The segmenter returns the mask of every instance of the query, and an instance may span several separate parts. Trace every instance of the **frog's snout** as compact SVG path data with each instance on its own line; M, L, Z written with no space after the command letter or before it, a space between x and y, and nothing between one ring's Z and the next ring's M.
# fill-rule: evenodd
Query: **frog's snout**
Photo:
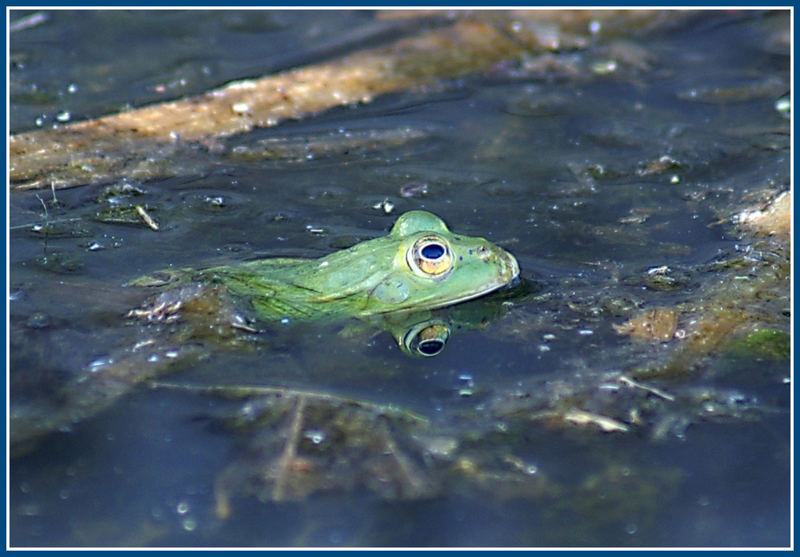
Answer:
M519 265L515 257L505 250L497 246L489 244L491 246L482 245L477 248L476 253L477 257L486 262L496 265L499 269L499 275L504 284L509 283L518 277L520 272Z
M501 269L501 273L506 282L510 283L518 278L520 272L519 265L515 257L507 251L498 248L500 252Z

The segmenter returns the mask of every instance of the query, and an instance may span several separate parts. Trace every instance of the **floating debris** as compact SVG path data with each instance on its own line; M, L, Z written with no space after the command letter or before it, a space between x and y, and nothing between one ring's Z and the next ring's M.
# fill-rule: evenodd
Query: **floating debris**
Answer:
M389 214L394 210L395 204L390 201L385 197L383 200L373 205L372 208L378 210L382 210L384 213Z
M773 97L783 94L789 87L783 80L775 78L768 78L748 83L726 87L694 88L678 94L678 99L702 102L714 104L726 104L747 102L768 97Z
M733 221L738 224L749 228L757 233L764 235L778 235L782 237L788 237L791 225L791 192L787 190L780 194L761 208L756 210L749 210L743 211L733 217Z
M616 60L605 60L603 61L598 61L592 64L591 69L592 72L599 75L604 75L613 73L617 70L618 66Z
M791 99L789 96L785 96L778 99L775 103L775 110L785 117L789 118L791 114Z
M629 432L629 427L625 424L619 421L609 417L596 414L577 409L572 409L563 415L564 420L580 425L585 425L592 424L598 426L605 432L612 432L616 431L625 432Z
M642 314L620 325L614 324L612 326L616 332L622 335L628 335L638 340L662 342L666 342L672 339L675 335L678 323L678 311L667 309L654 308L646 311Z
M136 205L135 208L136 211L148 227L155 231L160 230L158 225L141 205Z
M26 16L25 16L16 20L10 24L8 30L12 33L37 26L47 21L50 17L48 13L44 12L37 12Z
M400 187L400 193L401 197L407 198L412 197L419 197L428 194L429 188L426 183L414 182L410 182Z

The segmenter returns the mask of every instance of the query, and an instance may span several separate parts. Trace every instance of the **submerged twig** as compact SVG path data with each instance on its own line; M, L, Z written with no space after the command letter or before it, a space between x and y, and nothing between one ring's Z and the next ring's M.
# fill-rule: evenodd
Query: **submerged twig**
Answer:
M287 486L296 456L303 422L303 414L306 403L306 397L301 395L297 397L296 405L292 416L292 420L288 432L285 447L283 452L277 461L277 472L272 497L273 501L280 501L285 498Z
M425 494L427 483L422 475L407 456L400 449L395 442L393 437L385 423L383 425L385 448L385 452L391 456L397 464L398 468L404 479L404 485L408 485L408 490L404 495L411 498L417 498Z
M70 217L72 218L67 218L51 220L46 221L46 225L52 225L87 220L83 217ZM30 222L28 223L11 226L7 230L11 231L23 229L31 229L29 228L44 226L38 223L32 223Z
M342 404L351 404L364 408L370 409L378 414L398 416L425 424L430 421L426 418L409 410L389 405L379 404L322 392L300 390L282 387L272 387L253 385L189 385L157 381L149 381L148 385L152 388L160 388L192 391L236 398L245 398L259 396L303 397L307 399Z
M636 388L642 389L668 401L674 401L675 397L666 392L656 388L645 385L623 375L618 378L619 381L631 387Z

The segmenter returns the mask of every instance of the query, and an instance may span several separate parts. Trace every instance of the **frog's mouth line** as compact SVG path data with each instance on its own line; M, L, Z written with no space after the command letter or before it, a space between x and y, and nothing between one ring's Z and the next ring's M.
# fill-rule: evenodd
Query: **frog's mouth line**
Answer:
M458 304L482 297L512 284L511 282L498 282L499 283L493 284L482 290L459 298L449 300L430 306L429 309L436 309ZM515 277L512 282L518 280L518 277Z

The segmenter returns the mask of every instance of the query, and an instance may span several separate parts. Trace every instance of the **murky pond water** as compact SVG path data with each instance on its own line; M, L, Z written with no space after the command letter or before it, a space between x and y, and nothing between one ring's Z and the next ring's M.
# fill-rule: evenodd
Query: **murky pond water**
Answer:
M726 217L789 187L789 120L782 101L790 89L786 13L708 12L636 39L599 42L577 51L497 65L469 78L378 97L374 101L226 139L225 152L176 156L177 176L145 182L127 179L61 190L15 191L10 196L10 377L13 454L10 463L10 540L13 546L782 546L789 545L790 404L788 248L738 229ZM316 324L274 324L258 334L179 345L170 336L151 359L133 354L167 327L125 317L148 293L123 284L139 276L173 266L212 266L267 256L318 257L387 233L397 216L411 209L431 210L459 233L488 238L517 256L522 282L485 298L434 313L452 333L436 357L412 357L397 344L417 322L383 319ZM409 34L412 24L376 19L372 12L318 12L52 12L11 34L11 131L16 133L200 92L229 81L323 60ZM625 333L624 323L647 310L666 323L666 336L643 340ZM160 228L113 218L115 207L144 206ZM736 333L702 347L714 322Z

